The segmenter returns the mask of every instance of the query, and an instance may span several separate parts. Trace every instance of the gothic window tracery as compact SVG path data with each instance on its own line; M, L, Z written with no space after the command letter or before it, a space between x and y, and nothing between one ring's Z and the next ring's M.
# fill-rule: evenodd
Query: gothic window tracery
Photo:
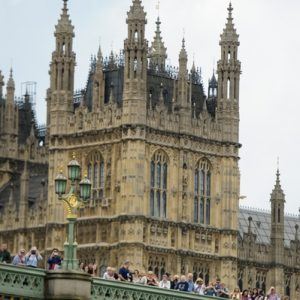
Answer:
M88 177L91 181L92 185L92 198L95 200L104 198L105 175L104 177L104 161L102 155L97 151L92 153L91 153L88 158L88 168L87 166L88 173Z
M152 217L166 218L167 212L167 192L168 178L167 180L168 174L168 161L167 157L163 151L157 151L152 158L150 166L150 213Z
M206 159L202 159L198 164L195 170L194 179L194 222L202 224L210 225L210 221L211 199L211 168L209 163Z
M202 262L198 262L200 263L195 263L193 267L193 278L195 282L197 278L202 278L204 280L205 284L206 285L210 284L209 283L210 274L209 276L210 271L208 265Z
M166 270L166 262L164 257L162 257L154 256L156 257L150 256L148 260L148 271L153 271L153 272L157 277L157 278L161 279L164 274L165 274Z

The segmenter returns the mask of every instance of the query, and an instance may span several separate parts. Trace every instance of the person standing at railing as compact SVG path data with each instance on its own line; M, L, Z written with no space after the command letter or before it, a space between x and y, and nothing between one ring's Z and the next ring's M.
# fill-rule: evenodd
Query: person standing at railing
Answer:
M147 281L147 285L150 286L158 286L158 281L157 283L156 275L151 271L148 272Z
M276 293L276 291L274 287L271 287L267 294L267 297L265 297L269 300L280 300L280 298Z
M230 299L235 300L239 300L241 299L241 295L240 290L239 288L235 288L233 292L231 293L230 298Z
M194 289L195 293L200 295L204 295L204 294L206 287L204 283L202 278L198 278L196 281Z
M188 292L194 292L194 285L195 287L193 279L193 274L191 273L190 272L187 276L187 281L189 286L188 288Z
M186 277L183 275L182 275L179 282L177 284L175 288L177 290L181 291L188 292L189 285L187 281L186 282Z
M62 259L60 255L59 254L59 250L56 248L54 248L51 255L48 260L47 262L48 264L48 270L57 270L61 268Z
M113 268L109 267L107 267L106 271L103 276L103 279L110 280L115 280Z
M11 263L11 257L10 253L7 249L7 244L3 244L1 245L0 254L0 263Z
M132 281L132 277L131 273L129 269L130 263L128 260L126 260L123 265L119 270L119 277L121 281Z
M171 289L175 289L177 284L179 281L179 275L174 275L173 278L173 280L171 280Z
M162 279L159 284L159 287L162 288L166 289L170 289L170 280L169 282L168 277L165 273L162 277Z
M19 252L14 258L12 262L13 265L20 266L24 266L25 264L25 256L26 252L25 249L21 249Z
M37 268L38 264L38 262L42 260L43 259L36 247L34 247L36 246L32 247L30 251L26 254L25 259L26 266L34 268Z

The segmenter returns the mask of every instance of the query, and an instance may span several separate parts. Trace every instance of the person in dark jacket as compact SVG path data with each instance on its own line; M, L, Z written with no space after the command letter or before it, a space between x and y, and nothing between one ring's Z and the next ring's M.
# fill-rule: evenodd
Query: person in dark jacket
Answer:
M48 264L48 269L51 270L56 270L61 268L61 264L62 260L59 254L59 250L56 248L54 248L51 255L48 260L47 262Z
M7 244L2 244L0 251L0 263L11 263L11 256L8 250L7 249Z
M183 291L187 292L189 287L189 285L187 281L186 282L186 277L183 275L180 280L177 284L175 288L176 290Z

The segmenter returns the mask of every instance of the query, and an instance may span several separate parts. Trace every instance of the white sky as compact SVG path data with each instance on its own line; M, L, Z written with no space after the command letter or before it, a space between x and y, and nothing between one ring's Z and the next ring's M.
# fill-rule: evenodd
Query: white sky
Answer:
M300 132L299 119L300 99L299 95L300 45L300 0L233 0L234 19L241 41L239 57L242 63L241 93L240 98L241 115L240 140L244 147L240 150L241 194L247 196L247 200L242 200L242 204L254 207L269 209L270 193L275 183L276 161L279 155L282 184L286 195L286 211L298 214L300 193L298 187L300 160ZM39 122L44 124L46 107L44 100L49 83L48 69L54 45L53 31L61 10L62 0L0 0L0 25L1 31L0 68L7 79L10 66L13 65L18 97L21 93L21 82L34 81L38 82L37 105L37 113ZM190 66L194 55L196 64L202 68L206 89L208 79L211 75L214 64L219 58L219 36L223 29L227 15L228 0L161 0L160 14L162 23L162 34L168 50L168 54L171 64L177 65L179 51L184 27ZM74 49L77 55L76 88L84 88L87 79L90 55L96 53L100 39L103 51L107 56L112 48L118 52L123 46L123 41L126 35L126 13L132 0L69 0L71 18L75 26L76 34ZM147 38L151 41L154 34L157 12L155 8L157 0L143 0L148 19Z

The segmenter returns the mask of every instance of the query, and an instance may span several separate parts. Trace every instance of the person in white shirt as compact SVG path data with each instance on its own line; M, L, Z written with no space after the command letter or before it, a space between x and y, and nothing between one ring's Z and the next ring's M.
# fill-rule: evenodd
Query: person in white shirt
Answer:
M103 276L103 279L110 280L115 280L114 275L113 268L109 267L107 267L106 271Z
M162 277L162 279L159 284L159 287L162 288L166 289L170 289L170 284L171 286L169 279L168 281L168 277L165 273Z

